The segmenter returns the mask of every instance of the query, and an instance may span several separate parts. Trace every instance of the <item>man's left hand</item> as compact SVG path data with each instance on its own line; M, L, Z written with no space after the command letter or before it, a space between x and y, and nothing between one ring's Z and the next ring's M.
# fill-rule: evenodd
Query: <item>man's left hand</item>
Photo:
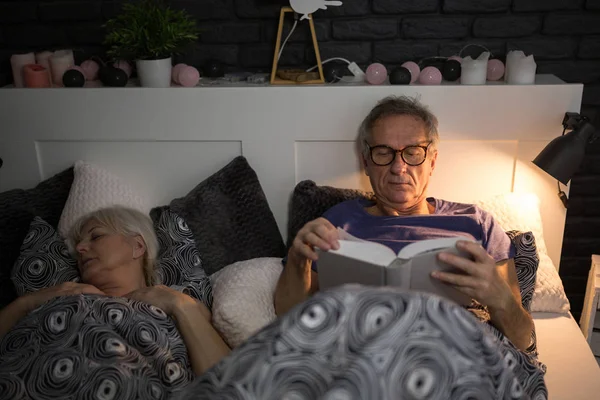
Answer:
M508 308L511 302L514 302L513 293L508 283L499 272L494 260L486 251L482 246L476 243L465 241L457 241L456 248L470 254L473 260L446 252L442 252L438 256L440 260L456 268L465 274L459 274L448 272L436 271L432 273L433 277L454 287L458 290L474 299L491 310L502 310Z

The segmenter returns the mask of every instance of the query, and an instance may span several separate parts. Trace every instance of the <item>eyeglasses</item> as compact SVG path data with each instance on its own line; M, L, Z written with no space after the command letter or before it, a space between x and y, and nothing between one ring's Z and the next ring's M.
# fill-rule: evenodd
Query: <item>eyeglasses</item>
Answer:
M403 161L410 166L417 166L422 164L426 160L428 148L431 144L430 141L426 146L416 145L412 146L408 146L400 150L397 150L385 145L379 145L371 147L368 143L366 144L369 150L371 159L375 165L382 166L387 166L394 162L397 153L399 153Z

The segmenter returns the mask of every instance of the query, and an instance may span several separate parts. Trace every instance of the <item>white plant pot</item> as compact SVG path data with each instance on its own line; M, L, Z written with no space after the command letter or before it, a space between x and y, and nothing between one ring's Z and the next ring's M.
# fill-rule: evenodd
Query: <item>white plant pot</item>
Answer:
M172 61L170 57L169 58L154 60L137 60L136 64L138 76L140 80L140 85L143 87L158 87L162 88L171 86L171 79Z

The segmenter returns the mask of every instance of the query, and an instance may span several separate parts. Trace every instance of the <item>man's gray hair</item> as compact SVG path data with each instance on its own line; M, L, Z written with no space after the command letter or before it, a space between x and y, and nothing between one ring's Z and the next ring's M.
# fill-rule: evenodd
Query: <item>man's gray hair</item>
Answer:
M366 157L368 156L368 150L367 145L371 137L373 128L376 122L383 118L390 116L403 115L408 115L416 117L422 120L425 126L425 130L428 140L432 142L430 147L435 149L439 141L438 124L437 117L424 105L416 98L412 98L407 96L388 96L378 102L362 122L358 130L357 145L359 152Z

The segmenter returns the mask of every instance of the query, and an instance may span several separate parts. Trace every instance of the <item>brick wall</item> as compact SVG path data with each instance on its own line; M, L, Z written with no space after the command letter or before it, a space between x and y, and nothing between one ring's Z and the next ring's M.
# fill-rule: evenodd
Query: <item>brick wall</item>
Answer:
M593 114L600 105L600 0L344 0L345 5L316 13L316 29L323 58L337 56L351 59L363 66L376 60L392 67L406 61L437 55L446 56L457 54L468 42L484 45L501 58L508 50L521 49L536 56L540 73L552 73L569 82L582 82L586 84L584 94L584 113ZM66 47L76 48L77 61L103 53L102 43L103 35L102 22L115 15L123 1L79 0L50 1L0 0L0 84L10 83L9 55L17 51ZM272 60L280 0L172 0L173 5L187 10L200 21L203 31L200 41L179 60L200 67L208 58L215 58L226 64L229 70L268 71ZM600 140L590 148L584 164L572 183L571 200L566 228L561 272L576 318L581 308L591 253L600 253ZM288 43L281 60L286 66L309 66L315 61L308 42L308 31L304 22ZM470 47L465 54L479 49Z

